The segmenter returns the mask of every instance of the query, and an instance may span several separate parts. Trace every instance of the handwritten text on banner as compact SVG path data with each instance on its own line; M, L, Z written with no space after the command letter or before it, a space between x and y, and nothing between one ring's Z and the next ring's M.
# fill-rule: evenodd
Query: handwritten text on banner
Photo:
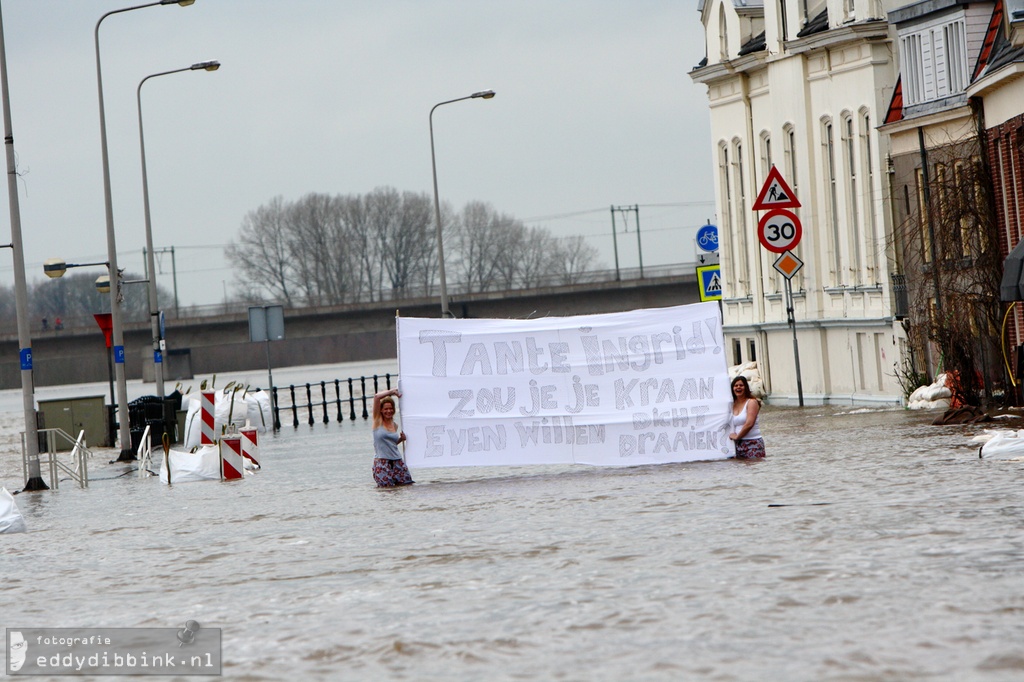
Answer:
M600 315L522 320L398 318L401 425L407 436L406 457L411 467L580 463L599 465L629 465L731 458L735 451L728 437L732 406L718 304L710 303Z

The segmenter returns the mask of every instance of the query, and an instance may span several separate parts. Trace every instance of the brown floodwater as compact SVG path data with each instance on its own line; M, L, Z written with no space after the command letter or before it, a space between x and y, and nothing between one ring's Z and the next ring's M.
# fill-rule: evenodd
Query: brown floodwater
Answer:
M0 537L0 611L4 627L179 627L186 619L222 629L225 677L248 680L1024 680L1024 463L980 460L971 437L983 427L933 427L934 414L891 409L764 407L761 420L769 456L764 462L724 461L626 468L571 466L413 470L418 485L396 490L376 490L370 473L371 441L367 422L287 427L261 444L264 469L242 481L167 485L125 474L131 465L94 463L87 491L64 482L58 491L16 496L31 532ZM4 451L0 483L18 488L21 467Z

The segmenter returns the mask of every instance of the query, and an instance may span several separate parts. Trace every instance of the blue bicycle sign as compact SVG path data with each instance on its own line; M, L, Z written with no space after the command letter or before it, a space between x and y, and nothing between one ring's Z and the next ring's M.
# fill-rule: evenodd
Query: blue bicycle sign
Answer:
M719 247L718 232L717 226L709 224L701 227L696 234L696 242L698 247L705 252L713 252L717 251Z

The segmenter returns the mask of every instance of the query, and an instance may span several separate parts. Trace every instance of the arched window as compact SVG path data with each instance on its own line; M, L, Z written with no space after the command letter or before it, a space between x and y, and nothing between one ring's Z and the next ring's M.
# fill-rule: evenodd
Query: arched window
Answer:
M839 286L842 282L841 259L841 241L839 233L837 171L833 124L832 120L826 117L821 120L821 127L822 163L824 167L824 174L826 181L825 193L826 205L825 218L828 225L828 232L830 236L831 258L830 268L832 286Z
M876 169L875 157L872 150L871 119L869 109L863 108L860 111L860 136L861 156L863 196L866 247L865 252L865 266L871 283L877 284L881 274L878 270L879 258L879 249L876 216L876 198L875 191Z
M727 61L729 57L728 46L728 36L726 14L724 5L720 5L719 20L719 36L720 42L719 46L720 52L720 57L721 61Z
M759 181L765 179L773 163L770 132L765 130L760 133L760 160L761 164Z
M724 258L724 263L727 273L736 272L738 260L736 252L737 245L733 236L731 215L732 207L732 194L728 145L725 141L721 141L718 146L718 163L720 199L718 204L721 208L720 215L720 233L724 242L720 247L720 252ZM723 282L726 289L724 293L728 294L731 287L727 283L730 277L724 277Z
M857 155L857 135L855 129L854 116L845 112L842 116L842 140L847 189L846 196L847 210L846 214L848 222L849 266L853 283L861 283L861 254L863 250L863 232L861 228L861 220L862 212L860 204L861 180L858 170Z
M745 296L750 294L750 275L748 213L745 192L745 171L743 159L743 145L739 139L735 139L732 146L733 206L733 224L738 256L736 279L740 285L740 294Z

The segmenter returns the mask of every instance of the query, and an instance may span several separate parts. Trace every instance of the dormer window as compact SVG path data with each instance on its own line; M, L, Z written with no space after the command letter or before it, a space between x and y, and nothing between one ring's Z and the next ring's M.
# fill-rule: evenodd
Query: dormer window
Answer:
M965 23L963 17L952 21L935 24L910 33L900 35L901 70L904 81L903 93L906 105L910 106L962 94L968 83L968 73Z

